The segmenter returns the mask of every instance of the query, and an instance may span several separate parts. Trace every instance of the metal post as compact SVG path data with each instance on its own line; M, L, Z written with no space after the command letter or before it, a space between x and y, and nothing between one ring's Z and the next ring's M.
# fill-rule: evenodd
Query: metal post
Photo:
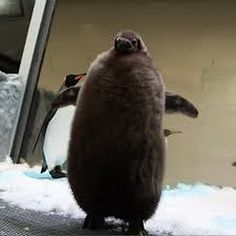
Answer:
M21 62L19 73L21 79L23 84L23 89L20 104L21 105L18 111L16 122L13 130L12 135L11 143L9 152L14 162L14 163L18 163L20 159L20 153L26 126L29 114L31 104L38 80L47 40L55 6L56 0L36 0L33 11L27 36L24 50Z

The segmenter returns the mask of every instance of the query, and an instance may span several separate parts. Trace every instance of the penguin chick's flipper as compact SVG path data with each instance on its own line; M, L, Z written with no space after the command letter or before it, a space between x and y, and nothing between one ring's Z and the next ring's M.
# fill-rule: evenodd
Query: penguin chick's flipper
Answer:
M56 109L58 109L58 108L70 105L75 105L76 103L76 102L80 88L81 87L77 86L75 87L71 87L67 89L66 89L59 94L52 103L52 107Z
M49 172L53 179L54 178L55 179L67 177L67 174L63 172L62 173L61 166L55 166L55 168Z
M95 230L99 228L100 228L104 227L105 223L105 219L104 218L100 216L92 215L88 214L85 219L84 222L83 226L82 228L86 229Z
M164 136L167 137L173 134L182 133L182 131L175 131L167 129L164 129Z
M192 118L196 118L197 117L199 112L198 111L196 107L189 101L185 98L177 94L176 94L166 91L165 96L166 99L165 104L165 112L168 113L181 113L187 116Z

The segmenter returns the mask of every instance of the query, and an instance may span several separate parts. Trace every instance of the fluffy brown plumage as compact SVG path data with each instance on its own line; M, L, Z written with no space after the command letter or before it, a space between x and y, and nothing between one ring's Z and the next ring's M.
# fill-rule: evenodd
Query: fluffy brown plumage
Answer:
M68 173L69 181L73 194L79 205L87 214L84 227L97 228L103 221L103 217L112 216L129 221L129 232L136 234L143 230L143 220L147 220L154 212L158 204L161 195L164 170L165 147L162 120L165 104L165 89L160 74L155 68L153 61L139 35L130 31L125 31L118 34L115 39L114 46L109 50L99 55L89 68L86 80L80 92L72 128L68 159Z

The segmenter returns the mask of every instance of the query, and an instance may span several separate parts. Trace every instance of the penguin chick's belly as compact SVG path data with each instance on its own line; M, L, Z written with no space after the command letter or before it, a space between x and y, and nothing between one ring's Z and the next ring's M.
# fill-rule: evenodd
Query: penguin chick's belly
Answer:
M67 154L70 136L71 126L74 114L75 108L75 106L67 106L57 110L57 111L53 117L48 124L45 136L43 148L46 161L48 168L49 171L53 169L56 165L63 165L65 161L67 158Z

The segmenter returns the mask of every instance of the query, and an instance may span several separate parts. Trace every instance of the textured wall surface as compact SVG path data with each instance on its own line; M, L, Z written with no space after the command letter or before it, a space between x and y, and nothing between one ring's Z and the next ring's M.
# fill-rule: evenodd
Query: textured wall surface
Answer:
M0 161L3 161L8 154L10 143L14 122L16 122L16 118L17 110L19 107L19 102L21 94L21 91L22 85L18 76L19 75L12 74L8 74L8 75L2 72L0 72L0 143L1 141L0 150Z

